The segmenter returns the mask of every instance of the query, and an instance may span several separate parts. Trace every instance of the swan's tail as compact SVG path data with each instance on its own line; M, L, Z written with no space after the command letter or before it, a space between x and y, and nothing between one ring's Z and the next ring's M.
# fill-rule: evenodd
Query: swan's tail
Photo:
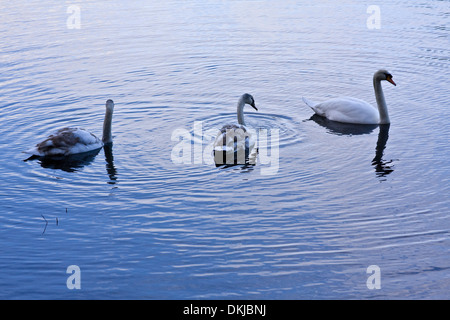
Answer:
M309 106L309 107L315 111L314 106L315 108L316 103L315 103L308 99L304 97L302 97L303 100L305 104Z
M21 152L27 156L29 157L23 160L23 161L27 161L36 159L40 157L41 156L37 154L36 149L37 148L31 148Z

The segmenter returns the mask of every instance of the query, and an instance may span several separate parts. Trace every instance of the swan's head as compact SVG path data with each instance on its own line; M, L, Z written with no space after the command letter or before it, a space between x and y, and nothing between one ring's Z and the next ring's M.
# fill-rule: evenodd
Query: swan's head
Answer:
M113 111L114 107L114 103L113 100L109 99L106 102L106 109L110 111Z
M382 70L378 70L374 75L374 79L380 80L385 80L389 82L395 86L396 86L396 84L393 80L392 78L393 78L392 74L390 74L387 70L381 69Z
M251 106L256 110L258 110L255 105L255 101L252 95L251 95L247 93L246 93L241 97L242 101L246 104L249 104Z

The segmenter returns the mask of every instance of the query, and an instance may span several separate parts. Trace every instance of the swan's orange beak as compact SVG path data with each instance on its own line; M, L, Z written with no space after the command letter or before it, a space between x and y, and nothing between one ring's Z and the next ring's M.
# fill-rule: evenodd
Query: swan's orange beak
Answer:
M391 75L389 78L388 76L386 80L395 86L396 86L396 84L393 80Z

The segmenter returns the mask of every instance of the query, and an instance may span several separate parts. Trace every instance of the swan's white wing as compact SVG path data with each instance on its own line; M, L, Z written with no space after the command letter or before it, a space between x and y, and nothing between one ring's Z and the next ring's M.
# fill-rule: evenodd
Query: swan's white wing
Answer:
M54 156L67 155L87 152L101 148L103 145L102 141L94 135L87 131L81 128L63 128L51 135L43 141L39 143L32 149L25 152L39 156Z
M310 107L319 115L328 118L329 120L347 123L364 124L379 124L379 111L365 101L356 98L348 97L343 97L341 98L335 98L315 105Z

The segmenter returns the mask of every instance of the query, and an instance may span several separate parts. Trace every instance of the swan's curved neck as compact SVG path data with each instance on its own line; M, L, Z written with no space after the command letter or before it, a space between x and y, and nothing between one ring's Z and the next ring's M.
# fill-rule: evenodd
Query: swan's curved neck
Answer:
M244 115L243 108L244 110L245 103L243 99L241 98L238 103L237 108L237 113L238 123L241 125L245 126Z
M106 111L103 126L103 135L102 140L104 144L108 144L112 143L112 128L111 130L112 125L112 121L113 109L107 108L106 107Z
M380 117L380 124L386 124L390 123L390 121L386 103L385 101L384 94L382 89L381 82L379 79L374 78L373 81L376 99Z

